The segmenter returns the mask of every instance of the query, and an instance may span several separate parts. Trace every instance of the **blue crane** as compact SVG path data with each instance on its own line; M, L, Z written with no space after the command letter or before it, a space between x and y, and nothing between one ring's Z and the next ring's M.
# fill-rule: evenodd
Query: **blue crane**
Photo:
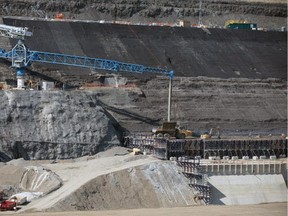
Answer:
M46 63L89 68L112 71L113 73L124 72L138 73L142 74L153 73L157 74L166 75L170 77L169 88L168 111L168 121L170 121L171 104L172 86L172 80L174 75L173 71L158 67L150 67L138 64L127 63L111 60L96 58L92 58L84 56L79 56L63 54L55 53L44 52L29 50L26 46L23 41L25 37L31 37L33 33L28 31L28 28L17 27L0 24L0 36L8 37L12 38L19 39L18 43L13 47L11 51L0 50L0 58L6 59L12 61L12 67L17 68L17 88L22 88L24 85L24 68L29 67L34 62Z
M116 72L120 72L145 73L156 73L164 75L167 75L171 78L173 78L173 71L157 67L148 67L143 65L127 63L111 60L96 58L92 58L84 56L79 56L63 54L55 53L44 52L29 50L23 42L22 40L19 40L12 50L7 52L4 50L0 50L0 58L10 59L13 67L17 68L17 76L23 76L23 68L28 67L34 62L46 63L73 66L88 68L98 69L111 71Z

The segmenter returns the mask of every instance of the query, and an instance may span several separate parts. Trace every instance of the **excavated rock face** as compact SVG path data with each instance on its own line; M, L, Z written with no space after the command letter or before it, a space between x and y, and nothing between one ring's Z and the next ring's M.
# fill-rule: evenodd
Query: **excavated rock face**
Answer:
M100 150L109 146L119 144L118 135L114 127L116 124L113 118L107 115L101 106L97 105L97 100L94 94L87 92L69 92L59 91L55 92L21 91L0 91L0 120L1 124L0 129L0 160L7 160L22 157L26 159L39 159L72 158L90 154L94 154Z

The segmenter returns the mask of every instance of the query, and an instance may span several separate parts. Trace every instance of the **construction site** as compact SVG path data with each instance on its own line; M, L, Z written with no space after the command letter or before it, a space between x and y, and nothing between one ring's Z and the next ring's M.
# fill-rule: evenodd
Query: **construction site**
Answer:
M180 215L188 214L213 215L287 215L287 30L287 2L282 0L272 1L228 0L217 3L209 0L177 1L107 1L48 1L20 0L14 3L0 2L0 214L49 215Z

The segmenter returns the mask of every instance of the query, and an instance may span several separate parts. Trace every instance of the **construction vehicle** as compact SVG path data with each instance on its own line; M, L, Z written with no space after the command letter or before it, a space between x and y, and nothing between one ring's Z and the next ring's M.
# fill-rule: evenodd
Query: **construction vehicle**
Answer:
M179 128L179 127L177 124L177 122L164 122L161 127L158 128L153 130L152 131L156 137L160 138L164 137L165 138L169 138L184 139L189 136L191 137L192 135L192 131Z
M257 24L253 23L250 23L244 20L229 20L225 22L224 28L233 29L255 29L256 31L257 27Z
M64 14L59 12L55 15L55 19L59 20L64 19Z
M212 137L215 133L216 131L217 135L217 138L220 139L221 139L220 134L221 132L220 127L215 127L217 128L211 128L209 133L207 133L201 134L200 139L211 139Z
M3 200L5 201L0 202L0 209L1 211L5 211L14 210L14 211L18 209L17 208L16 202L7 200Z

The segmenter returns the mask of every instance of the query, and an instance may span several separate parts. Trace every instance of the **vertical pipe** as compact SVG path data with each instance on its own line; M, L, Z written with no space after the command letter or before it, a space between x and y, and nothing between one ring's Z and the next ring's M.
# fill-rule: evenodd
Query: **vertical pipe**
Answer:
M248 173L249 169L248 164L248 160L246 163L246 173Z
M263 160L263 174L265 174L265 160Z
M171 116L171 107L172 93L172 79L170 76L169 83L169 88L168 103L168 116L167 121L170 122Z

